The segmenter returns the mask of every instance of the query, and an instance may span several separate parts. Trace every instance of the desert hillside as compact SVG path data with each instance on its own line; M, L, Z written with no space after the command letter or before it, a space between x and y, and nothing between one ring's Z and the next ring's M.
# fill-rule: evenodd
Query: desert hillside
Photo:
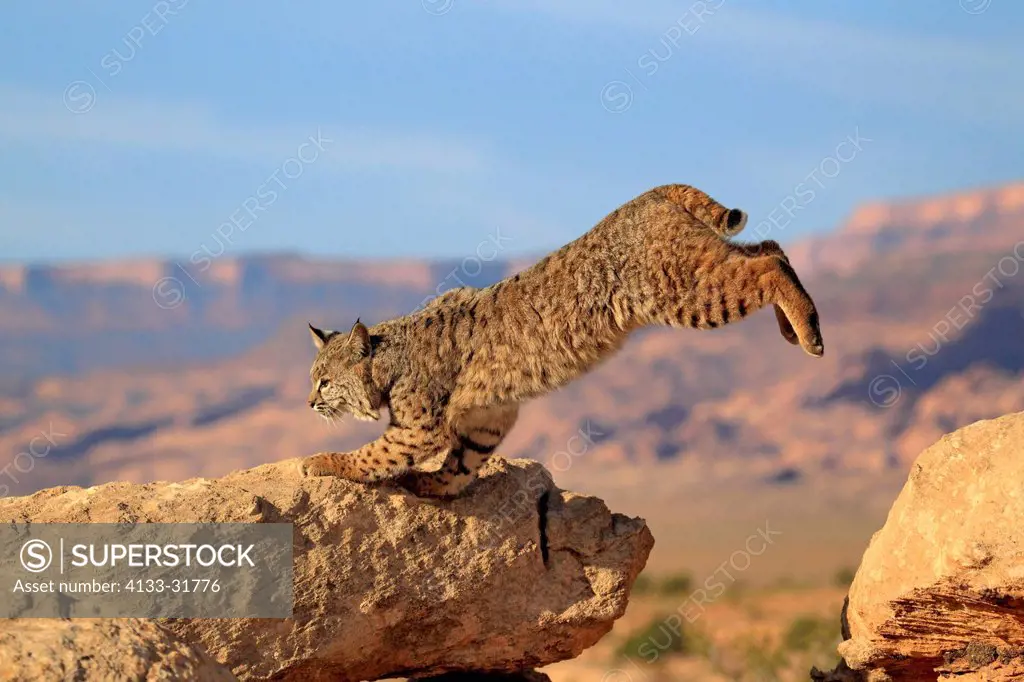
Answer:
M534 458L548 467L558 485L599 496L613 509L645 518L657 542L620 623L582 657L546 669L557 682L676 679L806 679L809 667L835 667L842 600L870 537L882 526L917 454L945 434L975 421L1024 410L1024 218L1017 187L870 207L833 233L787 248L820 309L827 356L816 361L783 341L769 312L714 333L650 330L636 336L619 355L579 382L527 406L501 454ZM270 256L214 263L199 284L188 282L180 299L160 297L173 262L13 268L0 272L0 323L3 327L0 445L12 454L0 482L2 494L24 494L52 486L221 476L237 469L359 444L383 428L351 421L329 428L305 406L311 349L304 320L342 328L358 316L369 322L412 309L453 281L462 264L314 262L294 257ZM710 581L722 589L695 626L672 640L659 668L623 673L626 663L644 659L644 641L665 641L665 618ZM762 532L775 539L769 551L741 558L742 570L727 567L750 538ZM526 264L494 259L471 282L481 285ZM144 633L124 633L160 648Z
M658 329L640 334L616 357L584 380L527 407L502 454L533 457L549 465L560 479L592 482L605 471L630 462L674 470L678 481L688 476L748 479L783 485L822 473L902 472L915 454L941 434L975 420L1024 407L1024 356L1019 341L1024 335L1024 184L865 207L833 233L787 247L821 311L827 356L814 361L781 340L769 312L727 329L700 333ZM6 482L12 492L29 492L51 484L210 476L268 460L357 445L377 429L351 422L330 429L304 407L311 353L303 323L307 317L328 326L348 326L357 315L370 322L407 311L460 281L480 285L497 279L525 265L501 258L500 237L463 260L386 262L315 261L286 255L217 259L198 265L168 261L0 268L0 445L6 452L42 454L18 461L24 475Z

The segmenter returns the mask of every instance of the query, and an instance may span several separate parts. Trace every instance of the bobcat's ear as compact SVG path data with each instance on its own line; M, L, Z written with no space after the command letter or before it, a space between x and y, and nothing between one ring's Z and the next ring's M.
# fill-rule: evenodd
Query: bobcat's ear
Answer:
M370 335L367 327L358 319L350 332L349 343L357 357L367 357L370 353L371 348Z
M317 350L321 350L327 342L336 332L328 330L322 330L315 327L310 323L308 323L309 328L313 341L314 345Z

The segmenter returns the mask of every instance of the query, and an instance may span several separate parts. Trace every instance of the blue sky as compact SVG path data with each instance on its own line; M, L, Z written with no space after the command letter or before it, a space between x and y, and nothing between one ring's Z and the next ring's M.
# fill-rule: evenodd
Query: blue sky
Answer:
M777 237L785 242L838 225L860 201L1001 183L1024 177L1024 4L1005 0L796 3L725 0L626 3L614 0L411 0L400 3L245 2L197 0L148 0L95 7L85 3L19 3L6 7L0 46L0 261L41 261L191 254L221 231L233 252L284 250L327 256L457 256L469 253L499 229L510 253L538 253L572 240L621 203L654 185L685 181L750 212L755 225L810 181L816 191Z

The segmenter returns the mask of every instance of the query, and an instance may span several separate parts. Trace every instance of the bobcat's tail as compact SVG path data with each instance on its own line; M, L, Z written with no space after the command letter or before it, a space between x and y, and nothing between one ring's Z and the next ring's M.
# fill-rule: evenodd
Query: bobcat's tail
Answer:
M730 237L739 233L747 223L747 213L737 208L729 209L724 206L699 189L688 185L676 184L660 187L656 191L673 203L681 207L714 231L723 237Z

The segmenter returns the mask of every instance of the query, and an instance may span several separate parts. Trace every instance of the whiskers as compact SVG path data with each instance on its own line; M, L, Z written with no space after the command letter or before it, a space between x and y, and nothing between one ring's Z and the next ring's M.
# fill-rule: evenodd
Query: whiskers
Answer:
M342 415L339 411L333 408L329 405L321 402L317 404L313 407L314 411L332 426L336 426Z

